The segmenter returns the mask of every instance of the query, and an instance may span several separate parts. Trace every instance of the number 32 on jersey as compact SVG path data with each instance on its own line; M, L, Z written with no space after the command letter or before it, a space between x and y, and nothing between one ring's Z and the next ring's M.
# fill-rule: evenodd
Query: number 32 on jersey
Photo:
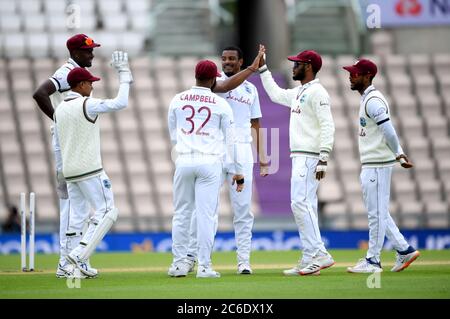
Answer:
M211 110L207 106L203 106L199 108L197 112L196 111L194 107L190 105L185 105L182 109L183 111L186 110L190 111L190 115L185 118L186 120L190 125L190 129L186 131L183 127L181 130L184 134L189 135L193 133L196 135L209 136L209 133L207 132L202 131L202 130L206 124L207 124L211 117ZM206 118L200 126L195 131L195 124L194 120L193 120L196 114L202 114L200 113L204 113L206 114Z

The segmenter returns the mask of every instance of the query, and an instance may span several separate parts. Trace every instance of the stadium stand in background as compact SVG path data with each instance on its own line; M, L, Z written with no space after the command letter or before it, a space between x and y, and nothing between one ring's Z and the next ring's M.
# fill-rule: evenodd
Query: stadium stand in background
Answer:
M219 20L230 21L230 16L214 1L203 0L187 1L101 0L81 0L65 2L58 0L0 0L0 221L6 218L7 204L18 202L18 194L23 191L36 191L38 229L54 231L58 223L57 197L54 188L53 156L50 143L50 120L41 113L32 98L34 89L62 64L67 56L65 42L73 33L86 33L103 46L94 51L96 58L90 71L103 79L94 85L94 97L112 97L118 86L114 72L108 67L110 55L115 48L129 51L135 82L131 91L129 108L120 113L102 117L102 158L113 184L116 202L121 214L115 227L115 231L169 231L171 226L173 165L167 127L167 107L174 94L194 84L193 70L198 59L208 57L221 66L214 40ZM296 11L288 10L287 23L296 24L308 10L313 10L317 21L322 21L322 34L343 14L349 17L330 36L341 44L331 44L326 41L312 43L313 37L299 37L292 28L294 40L289 52L294 53L306 46L325 53L319 78L331 95L332 110L336 126L335 146L330 163L330 171L319 190L322 227L333 229L367 229L367 215L363 206L359 174L360 168L357 145L359 94L349 90L348 75L341 67L354 63L360 46L372 48L365 56L376 62L380 69L374 83L388 97L395 125L406 153L416 165L413 170L395 169L392 185L391 213L402 228L449 228L450 195L450 54L395 54L395 37L389 31L367 34L363 42L355 6L346 6L344 1L334 1L338 4L334 10L312 9L303 4ZM293 226L289 197L290 164L288 152L280 153L280 172L263 180L256 177L253 211L256 217L256 228L268 219L273 229L276 220L286 220ZM251 79L259 88L263 117L263 127L280 128L280 150L286 150L288 141L283 132L287 127L289 111L271 103L260 84L258 75ZM233 221L226 187L221 190L219 230L230 230ZM67 31L66 11L70 3L78 4L81 9L81 28ZM293 87L289 62L274 77L286 86ZM285 1L289 5L295 5L296 1Z

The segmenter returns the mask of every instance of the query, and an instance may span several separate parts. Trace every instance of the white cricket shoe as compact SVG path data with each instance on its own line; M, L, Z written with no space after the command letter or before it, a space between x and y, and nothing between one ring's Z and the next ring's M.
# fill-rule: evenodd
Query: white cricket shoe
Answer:
M397 257L396 262L394 266L391 270L393 272L399 272L405 269L420 256L420 251L416 250L412 252L411 253L402 255L402 254L397 253Z
M194 271L196 263L196 260L194 259L190 259L189 256L186 260L186 262L189 266L189 268L188 272L190 273Z
M196 277L199 278L220 278L220 273L219 273L215 271L210 267L206 267L198 265L197 273Z
M67 278L73 271L73 265L67 263L64 265L62 265L59 263L57 268L56 275L57 278Z
M85 261L82 260L77 256L70 254L66 256L66 260L80 270L80 272L88 278L95 278L98 274L97 270L95 269L89 268Z
M98 270L95 268L91 267L89 258L86 262L87 267L88 267L91 272L96 273L96 277L98 274Z
M300 264L298 264L292 268L283 271L284 275L289 276L299 276L301 275L300 272L303 268L307 267L308 264L304 263ZM311 275L320 275L320 270L319 271L309 274Z
M247 263L241 263L238 265L238 269L237 273L240 274L242 274L247 275L252 274L252 270L250 265Z
M380 263L372 263L367 260L367 258L361 258L357 263L355 266L347 268L347 272L352 273L373 273L382 272L383 270Z
M305 267L300 270L300 275L310 275L315 273L323 269L329 268L335 264L335 262L331 256L332 255L326 254L328 255L314 257L310 263Z
M188 263L184 262L179 262L179 263L171 265L168 271L168 275L172 277L183 277L187 276L188 272L189 272L190 266Z

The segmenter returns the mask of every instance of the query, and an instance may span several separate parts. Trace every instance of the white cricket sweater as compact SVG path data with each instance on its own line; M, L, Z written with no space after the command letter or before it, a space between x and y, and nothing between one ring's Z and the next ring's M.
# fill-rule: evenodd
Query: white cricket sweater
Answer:
M380 167L393 166L396 162L396 157L394 153L390 148L382 131L378 126L390 120L390 112L388 103L382 93L373 86L369 86L362 95L360 100L359 119L359 147L360 159L363 167ZM401 147L399 147L399 153L402 153Z
M57 131L63 162L63 174L67 182L73 182L83 180L100 174L103 170L101 157L100 140L100 130L98 116L94 118L89 117L86 108L86 102L89 98L79 96L72 99L67 99L58 106L55 111L55 119Z
M330 107L330 98L324 87L320 84L319 78L293 89L283 89L278 86L274 80L269 70L260 74L263 85L266 91L273 102L290 107L291 111L290 116L289 136L291 157L303 155L305 156L318 158L320 153L330 153L333 148L335 127Z

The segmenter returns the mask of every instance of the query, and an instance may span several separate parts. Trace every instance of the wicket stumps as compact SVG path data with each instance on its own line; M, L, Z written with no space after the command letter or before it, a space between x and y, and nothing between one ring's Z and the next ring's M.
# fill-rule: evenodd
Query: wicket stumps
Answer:
M27 256L27 240L26 236L27 230L27 214L26 199L26 195L23 191L20 195L20 204L19 202L21 221L21 270L25 272L26 271L34 271L35 265L35 206L35 193L31 192L29 196L29 223L30 221L29 230L29 244L28 248L29 254L29 267L27 268L26 258Z

